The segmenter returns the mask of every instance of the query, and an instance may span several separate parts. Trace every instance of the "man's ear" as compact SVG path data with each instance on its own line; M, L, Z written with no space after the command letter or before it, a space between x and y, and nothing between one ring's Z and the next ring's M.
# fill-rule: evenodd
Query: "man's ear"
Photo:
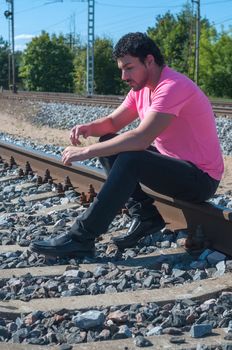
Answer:
M153 55L149 54L148 54L145 59L145 62L147 66L151 66L155 61Z

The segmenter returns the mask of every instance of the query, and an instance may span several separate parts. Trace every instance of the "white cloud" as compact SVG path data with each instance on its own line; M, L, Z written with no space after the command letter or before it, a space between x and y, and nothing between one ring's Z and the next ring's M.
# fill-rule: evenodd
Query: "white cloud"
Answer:
M15 45L15 51L24 51L26 49L26 45Z
M32 34L19 34L21 35L16 35L15 38L15 40L30 40L34 37L36 36Z

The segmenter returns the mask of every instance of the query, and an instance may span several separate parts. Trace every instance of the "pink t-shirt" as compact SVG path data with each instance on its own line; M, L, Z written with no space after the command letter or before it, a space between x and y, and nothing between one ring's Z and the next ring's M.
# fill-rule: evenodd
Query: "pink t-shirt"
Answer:
M208 99L195 83L184 75L173 70L165 65L162 71L160 79L156 87L153 91L146 87L138 91L130 91L123 103L127 108L131 108L137 111L141 120L145 117L147 112L153 111L175 115L171 123L153 142L154 146L158 149L161 154L191 162L215 179L220 180L222 176L224 168L222 155L216 129L215 120L211 105Z

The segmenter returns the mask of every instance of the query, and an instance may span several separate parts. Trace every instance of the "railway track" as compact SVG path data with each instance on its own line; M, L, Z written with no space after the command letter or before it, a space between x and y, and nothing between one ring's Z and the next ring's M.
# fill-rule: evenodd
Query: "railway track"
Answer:
M4 240L0 237L2 244L0 248L0 281L2 294L7 286L16 293L13 300L9 297L2 298L0 292L0 319L7 324L9 330L21 316L23 326L17 326L22 333L7 342L0 342L1 349L46 349L63 342L58 337L57 327L63 322L70 322L70 327L74 327L74 333L69 334L68 338L74 349L123 349L137 349L132 333L137 336L143 333L143 328L152 329L160 323L147 311L160 307L163 315L168 314L171 306L186 304L203 303L209 299L223 299L222 291L229 297L232 289L231 272L212 278L188 281L172 286L170 280L163 280L162 288L156 280L162 274L160 269L175 261L181 263L186 260L196 259L200 252L206 248L214 249L232 257L231 231L232 227L232 211L218 208L208 204L196 205L172 199L147 190L154 199L172 233L180 230L188 232L188 237L176 248L156 248L154 251L132 255L111 255L115 248L110 243L110 237L118 232L107 233L97 244L97 249L102 249L103 254L91 261L64 261L46 260L29 251L27 242L33 239L33 233L37 228L30 225L30 220L36 220L36 224L44 235L55 234L53 221L41 223L41 219L69 211L73 214L81 208L79 196L68 202L62 186L58 186L57 191L51 190L52 185L43 182L49 182L48 169L54 183L61 183L72 193L70 182L78 194L89 191L90 183L98 192L105 179L103 174L80 166L66 167L56 158L43 155L1 142L0 147L0 187L3 193L9 193L6 201L2 198L5 207L0 212L0 233L6 238L7 228L1 227L4 218L11 218L9 231L19 233L15 241L4 244ZM152 343L150 349L166 349L170 348L187 349L195 349L199 343L211 346L211 349L221 346L232 346L232 341L225 339L225 330L215 327L208 337L200 338L191 337L188 327L181 327L176 320L176 327L162 327L165 334L144 337ZM92 328L84 327L80 331L73 321L78 318L79 313L83 314L88 310L95 310L99 317L98 324L93 330L103 328L101 334L97 339L105 340L100 343L93 341L94 337ZM23 329L33 328L39 321L38 310L46 315L43 322L50 324L50 336L41 338L47 340L43 346L29 334L23 335ZM109 280L108 293L90 292L91 286L86 287L88 278L92 284L94 279L99 277L99 268L105 269L104 278ZM28 287L41 283L33 298L28 295L20 296L20 287L28 278L34 278ZM61 297L57 288L61 282L70 286L70 290L65 289L66 294ZM137 283L143 283L137 288L131 287L129 279L137 275ZM36 203L48 203L53 197L56 201L50 206L43 206ZM120 279L121 274L128 274L124 277L119 288L116 279ZM82 292L70 294L70 292L77 287L82 287ZM228 319L224 311L225 324L222 317L221 325L228 326ZM187 325L192 327L195 315L191 316ZM127 283L128 287L123 290L122 283ZM37 184L31 172L37 175ZM133 332L127 329L127 325L131 325ZM17 255L20 260L12 261ZM26 229L23 225L28 225L31 230ZM127 319L133 313L134 319ZM41 191L37 191L41 186L45 188ZM27 213L27 203L31 204ZM23 168L23 172L19 173L19 168ZM11 260L6 267L7 259ZM22 232L23 240L19 239ZM156 282L151 282L151 276ZM101 319L104 318L104 328ZM0 328L0 334L5 333ZM18 344L25 339L24 344ZM32 339L31 344L25 344ZM74 334L79 336L78 341ZM71 280L65 280L66 276ZM96 283L102 284L102 280Z
M105 107L110 107L114 108L118 107L125 97L121 96L96 95L90 96L82 96L74 94L68 93L57 93L33 92L19 91L16 95L8 91L4 91L0 93L0 98L10 99L27 100L31 100L49 102L54 102L75 104L82 105L97 105ZM228 102L217 100L212 100L211 102L216 116L225 116L232 117L232 102Z

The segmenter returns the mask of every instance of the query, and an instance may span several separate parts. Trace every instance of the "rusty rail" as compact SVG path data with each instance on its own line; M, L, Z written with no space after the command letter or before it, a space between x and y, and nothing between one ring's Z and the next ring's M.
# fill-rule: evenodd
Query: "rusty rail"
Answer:
M59 313L60 309L68 311L113 307L122 307L126 305L154 303L158 305L164 305L168 303L173 303L178 300L197 300L202 302L211 298L216 298L219 293L232 290L231 272L217 278L196 281L171 288L159 289L145 289L127 292L92 295L80 295L71 297L34 299L27 302L20 300L0 300L0 316L9 320L14 320L23 313L27 314L37 310L44 311L52 310ZM232 211L207 204L196 205L160 195L145 188L154 199L161 213L172 229L187 229L194 235L200 224L203 232L213 248L217 249L232 256L231 232L232 228ZM48 168L55 182L62 182L68 175L73 185L78 192L89 189L89 183L93 184L98 192L105 180L104 174L82 166L74 166L70 167L64 166L57 157L48 156L37 152L6 143L0 141L0 161L9 163L13 156L18 166L24 168L26 162L30 162L33 171L42 177ZM160 255L171 256L176 260L178 255L186 255L186 251L181 248L160 249L148 255L140 255L136 257L117 261L117 268L126 270L130 267L142 266L146 268L153 268L155 263L160 261ZM53 277L62 275L66 269L67 265L51 266L5 269L0 271L0 280L11 278L13 275L19 278L28 273L34 276L46 276ZM188 333L184 334L185 341L183 345L179 344L178 349L195 350L200 341L209 346L227 345L232 343L224 339L225 333L224 329L213 329L211 336L200 339L192 338ZM112 340L94 343L78 344L72 346L72 350L117 349L136 349L133 338ZM177 348L170 341L171 336L167 334L159 336L152 336L148 338L153 344L149 349L172 349ZM26 344L13 344L1 342L1 350L34 350L51 349L51 345L45 346ZM1 245L0 253L22 251L27 248L16 245L8 246ZM89 271L96 269L96 263L91 264L79 264L78 268L85 271L87 266ZM52 349L59 349L52 345ZM1 169L5 168L3 163ZM3 178L3 183L7 180Z

